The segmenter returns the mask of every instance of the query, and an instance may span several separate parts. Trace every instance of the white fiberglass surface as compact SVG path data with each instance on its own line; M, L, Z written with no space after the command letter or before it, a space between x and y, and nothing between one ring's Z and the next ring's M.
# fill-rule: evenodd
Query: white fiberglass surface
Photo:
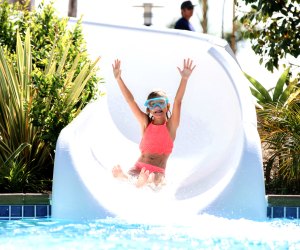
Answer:
M168 94L171 105L180 82L180 75L176 67L182 67L183 59L190 58L194 61L196 67L189 81L183 101L181 122L177 134L174 150L168 163L167 174L171 178L182 181L187 177L189 182L201 180L201 188L200 192L205 191L234 169L240 156L242 146L241 113L238 97L231 78L221 63L209 53L213 49L211 44L196 38L192 38L187 42L186 36L176 36L171 33L152 32L147 30L127 29L91 25L87 27L87 31L89 48L93 55L101 55L100 69L106 85L109 111L111 118L115 126L107 133L114 133L113 129L118 129L122 136L134 144L137 151L139 142L141 138L139 126L124 99L113 77L111 65L116 57L122 61L122 77L141 108L145 110L144 103L149 93L155 89L162 89ZM124 168L129 168L137 159L126 159L130 162L122 164ZM119 147L123 152L127 150L126 144ZM116 149L114 159L118 158ZM89 27L94 32L88 32ZM137 152L131 157L137 157Z
M197 214L213 203L213 207L206 211L231 217L233 209L237 212L235 217L264 218L265 201L259 151L259 140L256 128L255 110L246 80L234 58L229 53L224 41L191 32L125 27L103 24L83 23L89 53L93 56L100 56L100 75L105 83L101 88L106 92L105 96L87 106L81 113L63 132L59 139L57 146L53 186L53 218L103 218L107 216L117 216L121 218L144 218L146 214L154 219L167 217L176 219L180 213L189 214ZM155 89L161 89L166 92L172 105L180 80L180 76L177 67L182 67L185 58L191 58L196 66L189 80L182 105L180 125L178 129L173 152L168 161L166 172L167 185L158 193L148 189L138 189L131 183L120 182L112 177L111 168L118 163L125 171L132 167L139 157L140 128L122 95L113 76L112 65L115 59L121 59L122 77L141 109L145 110L144 103L149 93ZM257 182L256 188L257 196L250 196L253 190L249 183ZM79 199L82 205L73 208Z

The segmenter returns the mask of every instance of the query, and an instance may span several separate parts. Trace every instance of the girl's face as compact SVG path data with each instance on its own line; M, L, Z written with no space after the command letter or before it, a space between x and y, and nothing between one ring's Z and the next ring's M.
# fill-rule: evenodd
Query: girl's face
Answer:
M166 106L167 108L168 100L166 97L155 97L157 98L152 98L147 100L144 105L150 110L152 110L156 108L157 107L161 107L159 108L164 109Z
M152 98L147 100L145 103L145 105L150 112L152 116L157 118L162 117L166 117L166 113L168 112L169 106L168 99L165 97L155 97L157 98Z

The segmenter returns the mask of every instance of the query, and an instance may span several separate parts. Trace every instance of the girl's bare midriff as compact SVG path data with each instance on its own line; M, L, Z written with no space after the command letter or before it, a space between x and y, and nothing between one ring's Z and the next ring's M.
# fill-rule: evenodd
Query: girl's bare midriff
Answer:
M169 155L161 154L156 154L144 153L139 157L138 162L141 162L155 166L165 169L166 167L167 161L169 157Z

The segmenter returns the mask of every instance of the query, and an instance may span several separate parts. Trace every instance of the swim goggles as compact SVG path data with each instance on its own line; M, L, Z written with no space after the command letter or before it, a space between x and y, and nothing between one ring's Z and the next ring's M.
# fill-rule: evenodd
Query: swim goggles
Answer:
M149 99L145 102L144 106L145 106L151 110L152 110L156 107L158 106L159 107L162 109L163 109L167 106L168 102L168 98L164 97L159 97L155 98Z

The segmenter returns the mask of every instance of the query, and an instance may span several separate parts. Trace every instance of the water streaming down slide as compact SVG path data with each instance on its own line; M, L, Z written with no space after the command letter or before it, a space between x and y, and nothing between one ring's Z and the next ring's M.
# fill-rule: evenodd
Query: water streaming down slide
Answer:
M52 202L52 214L53 218L78 219L95 219L109 216L127 219L149 216L174 219L184 216L204 213L229 218L241 218L261 220L266 218L266 205L260 141L257 131L255 109L247 81L230 49L225 41L211 36L184 31L167 29L159 30L144 27L140 28L91 23L83 23L90 54L101 57L100 74L104 78L106 95L90 103L71 124L62 130L57 143L55 160ZM182 116L173 152L169 159L166 172L167 185L160 192L154 192L148 188L137 189L131 184L113 179L111 169L115 164L119 164L126 170L133 166L139 155L138 145L141 138L139 126L119 90L112 73L112 62L118 57L122 62L122 77L142 108L149 92L158 88L167 91L171 105L181 78L176 66L182 67L182 59L190 57L197 65L189 81L182 106Z

